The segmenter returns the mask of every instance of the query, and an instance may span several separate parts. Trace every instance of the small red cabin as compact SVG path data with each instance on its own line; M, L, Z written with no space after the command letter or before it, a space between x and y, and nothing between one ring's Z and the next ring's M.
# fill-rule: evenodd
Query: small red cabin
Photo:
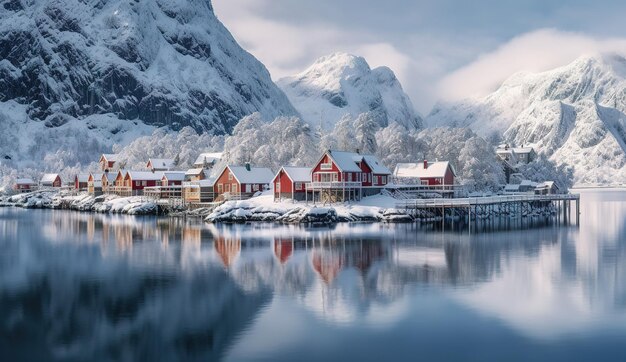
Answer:
M240 198L252 196L255 192L267 190L274 176L270 169L266 168L251 167L248 163L244 166L227 166L219 173L214 186L214 192L217 197L226 194Z
M21 178L17 179L15 184L13 188L16 192L21 193L25 193L34 191L37 189L37 185L32 179L28 178Z
M279 200L284 198L296 200L304 200L306 197L306 184L311 181L311 169L307 167L299 167L283 166L276 175L273 180L274 200Z
M79 174L75 176L74 183L74 188L77 190L82 190L84 191L88 189L89 176L91 176L88 174Z
M161 180L161 186L165 187L170 186L181 186L186 176L184 171L173 171L169 172L164 172L162 177Z
M442 162L436 162L430 163L425 159L422 163L399 163L394 170L394 177L398 179L427 186L449 186L454 185L455 181L456 173L453 167L448 161Z
M40 186L43 187L49 187L58 188L62 187L62 182L61 178L59 174L44 174L40 182Z
M99 163L102 171L112 170L118 160L118 156L115 154L102 154L99 160Z
M124 179L124 186L132 189L134 194L141 193L145 187L150 187L159 186L163 177L163 173L161 172L132 171L128 171Z

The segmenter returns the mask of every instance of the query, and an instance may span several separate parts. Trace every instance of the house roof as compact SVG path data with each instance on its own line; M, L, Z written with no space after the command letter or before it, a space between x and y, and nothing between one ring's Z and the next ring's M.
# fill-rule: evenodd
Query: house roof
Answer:
M159 181L163 178L164 172L160 172L140 171L127 171L127 173L125 177L129 176L132 180L151 181Z
M201 174L204 170L205 169L199 168L193 168L186 171L185 174L189 176L193 176Z
M59 175L57 174L44 174L41 179L41 182L44 183L53 183Z
M274 175L272 171L268 168L251 167L249 171L247 170L245 166L229 166L228 167L231 171L236 179L242 184L268 184L272 182Z
M377 157L373 155L363 155L362 157L371 169L374 174L381 174L390 175L391 171L385 166L381 163Z
M522 180L520 184L520 186L527 186L536 187L538 185L537 183L530 180Z
M283 170L292 182L311 182L311 168L307 167L282 166L280 171L273 177L275 178L277 177L281 170Z
M363 156L353 152L341 151L330 150L325 154L328 154L334 162L339 169L344 172L361 172L361 170L357 164L355 158L359 159Z
M16 184L27 185L35 185L36 183L30 178L19 178L16 180Z
M150 158L148 162L152 164L152 168L161 169L165 168L168 169L174 167L174 163L175 163L174 159L156 158Z
M114 181L116 178L118 174L119 173L115 173L107 172L109 173L104 173L103 176L100 177L101 179L106 175L107 180L110 182ZM124 170L123 176L125 176L125 172ZM122 172L121 170L120 172Z
M520 185L518 184L506 184L504 188L505 191L519 191Z
M183 181L185 180L186 172L182 171L167 171L169 172L164 172L163 177L164 177L169 181Z
M107 161L112 162L117 162L118 160L118 155L116 154L102 154L101 159L102 157L105 158Z
M540 189L546 188L549 189L554 188L552 187L558 188L558 187L554 181L545 181L540 183L536 186L536 187Z
M88 182L89 174L79 174L75 176L78 178L78 183L84 183Z
M217 179L216 177L212 177L207 179L195 181L186 182L184 186L188 186L195 187L193 186L204 187L213 187Z
M210 163L211 162L220 160L222 157L222 152L210 152L208 153L203 153L199 155L194 163L194 165L200 165L204 164L205 160Z
M533 147L516 147L512 149L517 154L528 154L533 152L534 151Z
M97 180L101 180L102 178L103 173L91 173L88 175L93 176L95 182L96 179Z
M424 162L414 163L398 163L393 174L395 177L402 178L441 178L445 177L446 172L449 166L455 176L457 174L448 161L443 161L441 162L428 162L428 167L424 170Z

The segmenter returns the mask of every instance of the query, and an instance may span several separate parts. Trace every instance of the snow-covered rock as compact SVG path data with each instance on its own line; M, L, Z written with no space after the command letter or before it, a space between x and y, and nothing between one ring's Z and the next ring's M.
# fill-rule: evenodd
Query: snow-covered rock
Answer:
M557 165L568 165L574 168L574 178L577 183L626 183L626 58L613 54L583 56L567 66L538 74L520 73L511 77L496 91L483 99L466 100L455 104L439 104L427 118L427 125L468 126L486 138L494 136L516 145L532 144L538 152L544 154Z
M331 130L337 121L346 115L356 116L368 112L374 114L378 123L383 127L395 121L410 129L422 127L422 119L415 111L412 104L392 70L386 67L371 69L364 58L344 53L336 53L321 58L302 73L281 79L277 83L285 93L306 122L314 129L321 127L326 130Z
M7 1L0 9L0 157L13 160L43 159L40 153L53 154L58 150L80 149L90 159L115 143L125 144L139 135L151 133L156 126L176 130L189 125L197 130L220 134L229 133L241 118L257 111L270 119L280 115L298 115L287 98L273 82L266 68L250 54L243 50L216 17L210 0L155 0L133 1L111 0L34 0L30 1Z

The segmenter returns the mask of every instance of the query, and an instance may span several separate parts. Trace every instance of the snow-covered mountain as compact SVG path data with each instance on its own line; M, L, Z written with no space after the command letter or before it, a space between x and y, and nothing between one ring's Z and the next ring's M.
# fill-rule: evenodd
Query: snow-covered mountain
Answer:
M148 0L136 1L114 0L9 0L0 5L0 128L7 130L0 137L0 158L32 162L36 167L46 156L60 150L72 152L80 149L82 153L73 159L80 162L116 142L125 143L158 127L166 127L175 131L189 125L200 132L229 133L241 118L257 111L269 119L282 115L298 115L284 94L274 83L264 65L240 47L216 17L210 0Z
M186 126L223 133L229 132L239 119L258 110L268 117L296 113L284 95L273 83L265 67L237 44L229 32L214 15L210 0L147 0L143 1L101 0L39 0L29 1L11 0L0 7L0 101L14 100L26 105L29 118L45 122L50 127L58 126L75 117L112 113L119 119L140 120L147 125L166 126L176 129Z
M409 98L404 92L393 71L386 67L371 68L364 58L344 53L336 53L321 58L302 73L281 79L277 83L285 93L306 122L314 128L332 129L337 121L347 114L354 116L367 112L373 114L379 124L385 126L394 121L410 128L422 128L422 120L415 110Z
M427 118L427 124L433 126L468 126L485 137L498 136L513 144L534 144L538 152L544 153L558 165L563 164L573 166L575 181L579 183L626 183L626 59L613 53L581 57L568 65L549 71L535 74L523 73L517 74L506 80L498 90L483 99L463 101L455 104L438 104Z

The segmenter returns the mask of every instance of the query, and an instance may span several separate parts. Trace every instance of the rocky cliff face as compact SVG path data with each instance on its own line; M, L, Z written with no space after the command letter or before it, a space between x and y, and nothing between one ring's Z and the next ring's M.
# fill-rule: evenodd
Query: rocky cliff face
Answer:
M11 0L2 2L0 12L0 102L13 101L26 106L26 116L33 121L42 122L49 128L59 127L75 119L82 119L89 116L106 114L120 120L131 120L153 127L167 127L176 130L188 125L199 131L229 133L240 118L257 111L268 117L297 114L285 96L272 81L265 67L237 44L229 32L216 18L210 0L148 0L136 1L108 0Z
M370 112L381 126L385 126L394 121L412 129L422 127L422 119L415 111L409 98L404 92L393 71L386 67L371 69L364 58L344 53L337 53L318 59L315 63L302 73L279 80L278 84L302 116L304 120L314 128L332 129L337 121L346 115L356 116L362 113Z
M436 107L426 121L431 125L469 126L486 137L496 136L515 144L533 144L538 152L546 154L554 163L568 165L574 168L575 181L579 183L626 183L626 59L617 55L584 56L564 67L538 74L518 74L511 77L496 91L484 99L464 101L456 104L442 104Z

